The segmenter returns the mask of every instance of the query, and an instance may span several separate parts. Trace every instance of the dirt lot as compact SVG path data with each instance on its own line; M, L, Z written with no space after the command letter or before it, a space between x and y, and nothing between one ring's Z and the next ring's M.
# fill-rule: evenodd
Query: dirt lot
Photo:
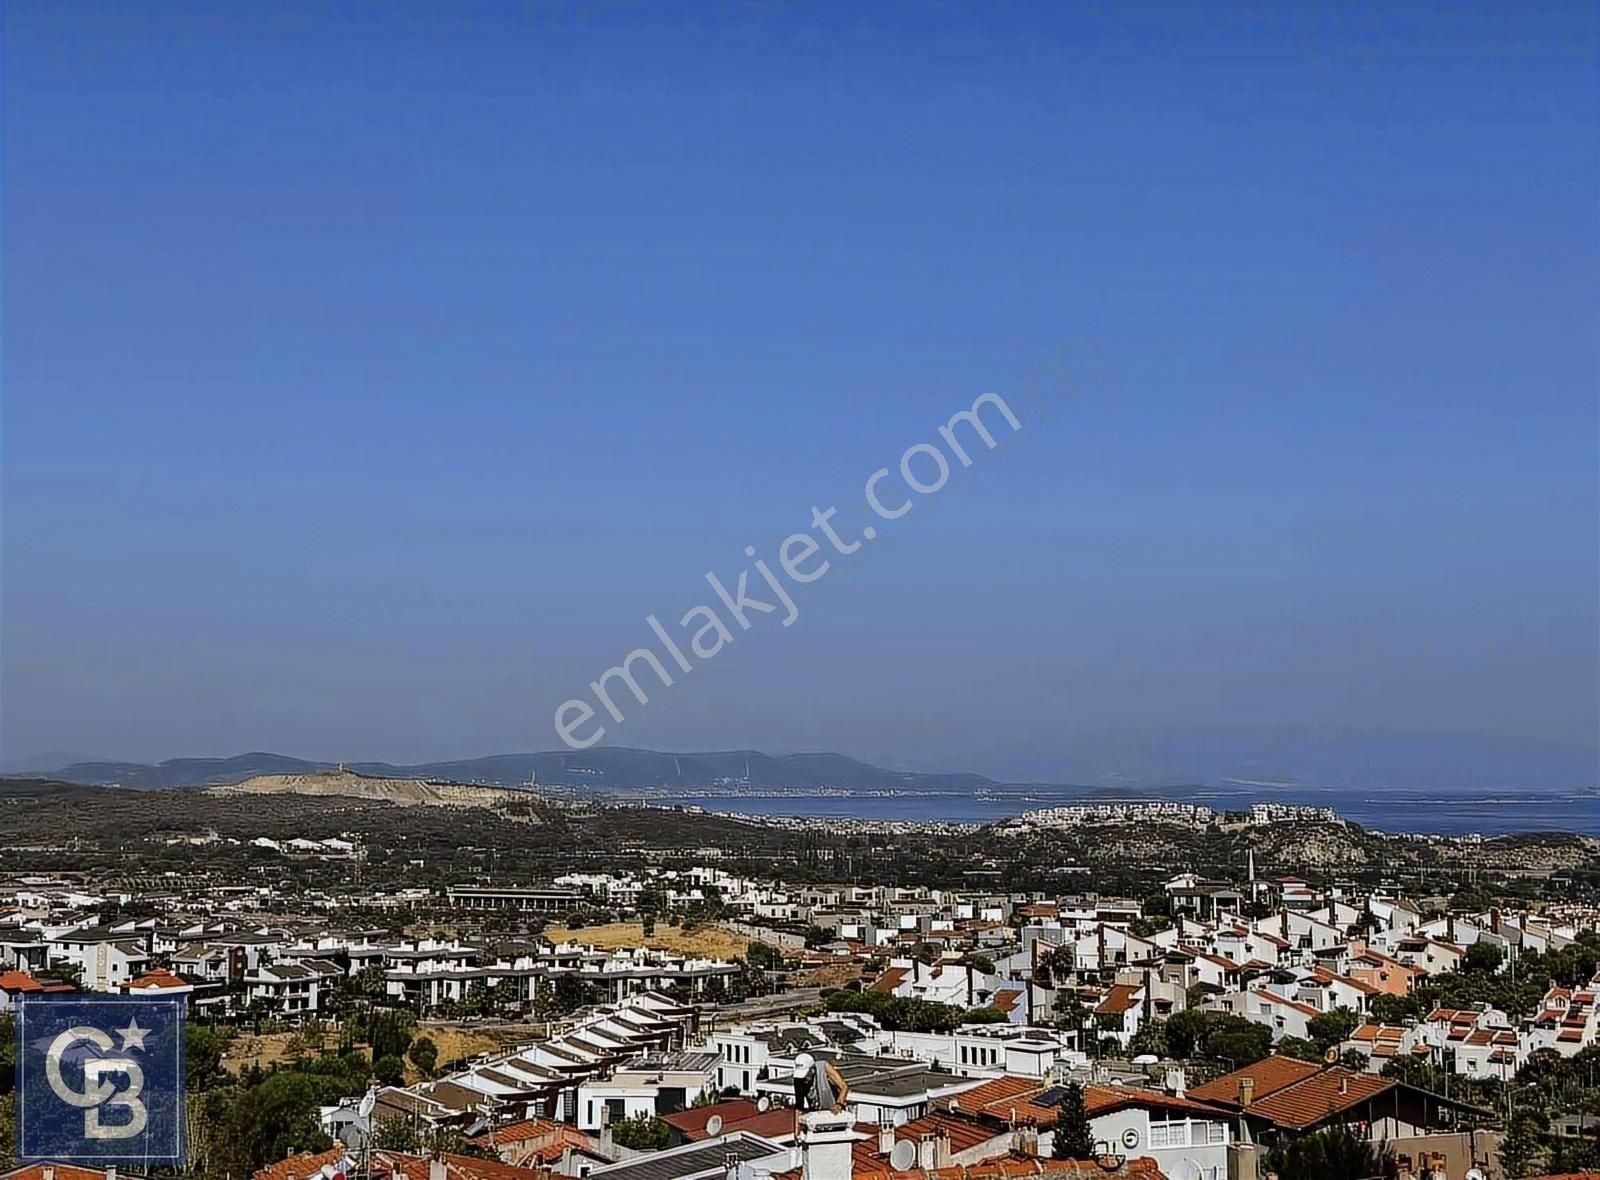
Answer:
M503 1025L488 1029L430 1024L418 1025L414 1035L427 1035L438 1045L438 1060L441 1066L457 1059L495 1050L505 1045L532 1041L535 1036L535 1028ZM223 1060L223 1066L235 1075L254 1063L263 1067L289 1059L291 1044L299 1034L284 1032L259 1035L241 1034L235 1038ZM338 1048L338 1033L329 1031L324 1038L324 1046L330 1050ZM420 1081L420 1077L407 1061L407 1081Z
M842 963L824 966L799 973L792 977L791 986L797 987L829 989L839 988L863 978L862 966L855 963Z
M747 938L713 926L702 926L688 932L658 921L653 934L648 940L644 937L642 924L637 922L619 922L596 926L585 926L575 930L554 926L547 928L543 936L558 942L569 939L607 949L647 947L698 957L728 959L745 956L749 942Z

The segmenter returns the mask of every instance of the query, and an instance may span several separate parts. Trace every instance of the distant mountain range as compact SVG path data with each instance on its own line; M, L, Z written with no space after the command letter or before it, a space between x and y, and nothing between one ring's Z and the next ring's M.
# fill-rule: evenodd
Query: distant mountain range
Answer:
M751 791L835 788L858 792L896 789L968 794L986 788L1024 785L1085 794L1193 792L1197 783L1220 789L1249 787L1269 798L1284 791L1309 798L1332 792L1428 789L1442 792L1592 789L1600 784L1600 751L1461 734L1409 735L1332 727L1256 726L1215 729L1119 731L1080 736L1044 731L1022 748L1010 741L973 751L971 764L1004 767L1011 778L995 779L972 773L923 773L891 770L832 752L776 756L750 750L674 753L619 747L509 754L407 765L373 760L342 764L358 774L387 779L430 779L498 786L562 786L612 794L660 789L684 791L742 787ZM178 758L154 764L50 754L6 763L2 771L84 784L149 789L231 784L260 775L310 774L337 768L335 763L258 752L223 758Z
M472 759L405 765L382 762L343 763L344 767L359 774L388 779L429 779L503 786L534 784L589 788L606 793L660 788L697 789L734 785L754 788L881 790L893 788L968 792L1000 784L980 775L911 773L890 770L831 753L773 756L751 750L677 754L617 747L598 747L588 750L495 755ZM53 770L29 766L29 775L74 783L135 789L165 789L237 783L256 776L310 774L337 768L337 764L262 752L219 758L179 758L155 764L108 761L77 762Z

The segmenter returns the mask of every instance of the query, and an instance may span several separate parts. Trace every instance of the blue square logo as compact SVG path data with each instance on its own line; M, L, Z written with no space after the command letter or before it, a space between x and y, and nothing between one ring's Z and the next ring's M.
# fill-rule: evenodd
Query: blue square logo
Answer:
M91 1164L118 1161L177 1164L186 1163L184 1086L185 1002L183 998L84 996L23 997L16 1010L16 1153L19 1160L51 1160Z

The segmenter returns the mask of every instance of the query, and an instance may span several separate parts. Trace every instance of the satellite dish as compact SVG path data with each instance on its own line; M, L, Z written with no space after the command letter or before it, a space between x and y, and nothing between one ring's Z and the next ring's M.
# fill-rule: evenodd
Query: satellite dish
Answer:
M721 1116L713 1114L708 1120L705 1128L707 1135L714 1138L720 1135L723 1127L723 1120Z
M369 1117L375 1105L376 1092L369 1090L362 1098L358 1104L357 1109L357 1114L359 1118L365 1119Z
M769 1096L764 1095L757 1099L756 1104L758 1111L764 1113L771 1108L771 1100Z
M916 1145L908 1140L898 1140L889 1154L891 1168L895 1171L909 1171L915 1163L917 1155Z
M1331 1065L1337 1063L1339 1059L1339 1054L1336 1048L1331 1047L1324 1053L1324 1059L1326 1063Z
M1485 1173L1480 1168L1474 1167L1468 1170L1465 1174L1464 1180L1486 1180Z

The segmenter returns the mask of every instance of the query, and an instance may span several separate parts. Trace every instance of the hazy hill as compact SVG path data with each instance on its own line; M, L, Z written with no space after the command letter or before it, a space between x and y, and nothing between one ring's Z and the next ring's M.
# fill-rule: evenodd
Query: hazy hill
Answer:
M971 790L996 784L980 775L907 773L876 767L838 754L816 753L773 756L750 750L676 754L626 748L598 747L591 750L509 754L462 760L406 765L377 762L347 763L344 769L377 779L440 780L502 786L557 785L621 791L666 787L697 789L735 781L756 788L814 788ZM120 762L82 762L48 772L48 778L87 785L116 785L139 790L237 783L261 776L307 776L338 769L334 763L310 761L271 753L250 753L227 758L183 758L152 765Z

